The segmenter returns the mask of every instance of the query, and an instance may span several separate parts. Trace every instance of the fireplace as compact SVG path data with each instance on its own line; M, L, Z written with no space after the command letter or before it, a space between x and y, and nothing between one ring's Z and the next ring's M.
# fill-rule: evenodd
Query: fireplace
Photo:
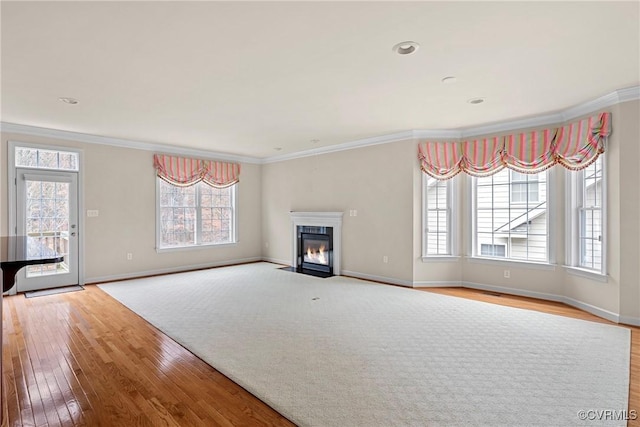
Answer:
M341 244L342 212L290 212L293 228L292 257L291 270L303 273L324 277L341 274Z
M326 273L333 276L333 227L321 227L299 226L299 242L298 246L299 252L297 266L297 270L311 270Z

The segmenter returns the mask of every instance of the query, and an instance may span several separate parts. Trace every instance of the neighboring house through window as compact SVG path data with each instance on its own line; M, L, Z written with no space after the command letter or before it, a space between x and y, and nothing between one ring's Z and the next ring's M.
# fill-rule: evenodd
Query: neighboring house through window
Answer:
M524 174L505 169L488 177L474 178L474 245L473 256L501 258L534 262L549 262L548 212L547 189L547 171L536 174Z

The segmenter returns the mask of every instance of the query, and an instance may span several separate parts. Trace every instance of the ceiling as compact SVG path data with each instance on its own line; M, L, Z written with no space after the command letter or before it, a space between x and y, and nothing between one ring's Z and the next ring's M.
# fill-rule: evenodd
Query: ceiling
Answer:
M1 2L1 122L246 156L265 158L411 130L460 129L558 111L640 83L640 2L178 2ZM408 39L421 44L413 55L399 56L391 48ZM77 106L59 102L59 97L77 98ZM440 82L447 75L458 78L454 85ZM486 102L473 106L467 100L482 96Z

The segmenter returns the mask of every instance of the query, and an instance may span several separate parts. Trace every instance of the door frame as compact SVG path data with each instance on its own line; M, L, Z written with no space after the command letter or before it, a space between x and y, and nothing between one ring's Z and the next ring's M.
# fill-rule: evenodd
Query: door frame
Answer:
M84 201L84 150L74 147L60 146L28 142L14 141L10 140L8 143L7 164L8 186L8 236L17 236L17 169L15 165L15 151L16 147L21 147L48 150L72 152L78 154L77 185L78 232L78 284L82 287L85 283L85 241L84 236L85 232ZM38 168L31 168L35 171L46 171L50 169ZM15 286L14 289L9 294L15 293ZM29 169L22 166L20 169Z

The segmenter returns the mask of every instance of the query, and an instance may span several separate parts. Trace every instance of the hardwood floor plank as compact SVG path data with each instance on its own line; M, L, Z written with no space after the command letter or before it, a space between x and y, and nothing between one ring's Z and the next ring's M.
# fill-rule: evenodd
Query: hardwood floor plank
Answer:
M293 424L242 388L192 354L95 286L87 286L85 291L28 299L21 295L5 297L3 301L3 380L2 410L5 415L5 426L183 426L289 426ZM488 294L470 289L451 288L431 289L426 291L605 323L609 322L563 304L527 298ZM640 412L640 328L630 327L632 334L631 366L629 408ZM629 427L640 427L640 420L630 420Z

